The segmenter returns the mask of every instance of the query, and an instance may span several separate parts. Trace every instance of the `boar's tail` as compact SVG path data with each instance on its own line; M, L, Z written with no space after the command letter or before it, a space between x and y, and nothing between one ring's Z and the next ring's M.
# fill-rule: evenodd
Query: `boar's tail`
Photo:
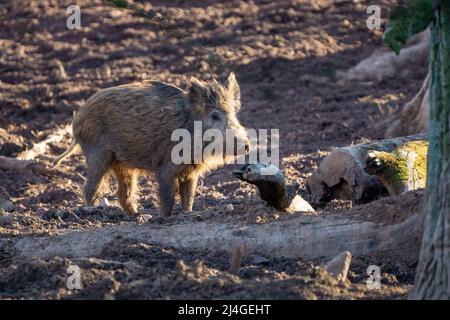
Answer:
M74 141L67 150L55 159L52 164L51 168L53 169L57 167L63 160L79 150L79 146L77 142L75 141Z

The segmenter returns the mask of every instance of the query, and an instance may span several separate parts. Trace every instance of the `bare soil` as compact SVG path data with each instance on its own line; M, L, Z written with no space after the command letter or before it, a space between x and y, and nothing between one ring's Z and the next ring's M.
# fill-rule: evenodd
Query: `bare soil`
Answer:
M160 80L185 87L189 76L224 79L231 70L235 72L241 87L242 103L241 122L248 128L280 129L280 165L288 181L300 183L300 193L308 200L306 180L322 159L334 148L382 137L384 133L374 131L375 124L412 97L419 88L426 74L427 65L418 66L377 83L341 83L335 80L335 71L350 68L382 45L380 30L369 31L366 26L366 7L374 2L341 0L253 1L135 1L136 9L118 9L100 0L80 0L82 30L66 29L66 9L74 1L64 0L20 1L6 0L0 5L0 155L13 157L40 141L45 134L70 123L73 113L94 93L101 88L148 79ZM64 258L20 260L11 251L0 249L0 298L110 299L209 299L213 298L236 299L403 299L413 283L416 261L392 261L381 256L353 258L348 282L341 284L318 267L325 261L307 261L246 255L238 275L229 274L230 252L191 252L118 240L116 244L98 256L79 260ZM80 154L69 158L55 174L45 175L26 171L0 170L0 236L3 240L53 234L69 229L84 230L125 222L169 224L208 219L216 221L240 220L244 223L264 223L285 218L286 214L269 208L259 199L254 188L233 178L232 165L206 176L199 187L193 214L184 216L177 207L176 214L168 218L159 218L155 182L150 178L140 179L140 217L129 217L120 210L114 195L114 181L106 195L113 207L88 212L84 209L81 190L85 174L84 157ZM417 191L399 197L385 198L365 205L353 206L351 202L334 201L316 212L321 215L343 215L357 219L396 224L419 210L423 192ZM366 268L372 264L380 265L382 272L382 290L369 291L366 287ZM82 270L83 290L66 289L67 266L77 264ZM69 135L62 142L52 144L48 153L38 159L47 165L71 143ZM377 1L386 15L396 0ZM67 75L60 73L59 62ZM233 210L227 210L227 204L233 204Z

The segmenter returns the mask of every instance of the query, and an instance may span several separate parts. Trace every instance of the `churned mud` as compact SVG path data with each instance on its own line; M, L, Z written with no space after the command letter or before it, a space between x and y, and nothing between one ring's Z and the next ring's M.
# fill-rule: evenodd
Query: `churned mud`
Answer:
M240 118L243 125L252 129L280 129L280 166L288 181L299 183L301 195L308 201L306 180L325 155L335 148L382 137L384 132L374 131L375 124L414 95L426 74L426 66L418 66L378 83L341 83L335 79L335 72L353 66L381 45L382 31L369 31L366 26L368 1L325 0L271 1L134 1L136 9L118 9L100 0L80 1L82 29L69 31L66 27L66 9L73 1L49 0L24 2L7 0L0 5L0 155L14 157L41 140L49 133L70 123L73 113L94 93L101 88L148 79L155 79L185 87L190 75L206 80L215 77L223 79L233 70L241 86L242 106ZM319 267L324 261L308 261L244 255L238 274L229 274L230 252L192 252L140 243L130 243L120 239L99 255L83 259L56 257L49 259L19 259L7 244L15 238L54 234L67 230L83 230L124 223L176 224L201 220L220 221L241 220L242 224L265 223L285 218L286 214L267 207L257 196L255 188L239 181L231 175L232 165L205 176L199 187L193 214L183 216L178 205L170 218L159 218L155 181L151 178L142 178L139 183L140 217L130 217L121 211L114 195L114 180L105 195L112 206L90 210L84 209L81 190L85 177L85 158L79 154L69 158L54 174L42 174L27 170L0 170L0 238L4 245L0 249L0 298L101 299L155 298L160 299L242 299L246 298L303 299L403 299L414 282L415 261L392 261L381 256L353 258L347 283L339 283ZM337 200L317 209L317 215L336 215L391 224L399 222L419 210L423 192L417 191L397 197L384 198L362 206ZM382 290L366 289L366 268L373 264L380 266L382 274ZM81 268L83 290L69 290L66 285L68 265L75 265ZM48 152L38 159L47 165L72 142L68 135L59 142L52 143ZM396 0L377 1L385 15Z

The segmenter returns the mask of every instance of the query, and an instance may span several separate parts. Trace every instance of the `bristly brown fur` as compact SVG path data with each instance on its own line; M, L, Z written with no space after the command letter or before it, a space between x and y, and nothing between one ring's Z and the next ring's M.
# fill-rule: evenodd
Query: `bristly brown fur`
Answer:
M176 142L170 140L174 129L184 128L193 133L194 121L202 121L205 130L209 128L230 129L236 131L236 136L248 143L247 135L235 116L240 107L240 92L235 76L231 74L225 87L216 81L203 82L193 78L188 93L173 85L155 81L146 81L142 83L134 83L101 90L92 96L73 118L73 132L75 143L79 145L85 154L87 162L87 180L84 191L85 200L88 205L93 205L98 197L98 191L102 184L105 174L112 170L118 181L118 197L121 205L126 212L133 213L137 210L133 199L136 188L136 178L140 171L153 171L158 179L161 209L164 215L169 215L172 211L176 193L180 194L184 211L191 211L198 178L206 173L223 165L224 161L220 158L205 158L201 164L187 164L175 165L171 160L171 152ZM210 114L219 112L222 120L218 123L211 120ZM58 163L71 153L67 152L58 159Z

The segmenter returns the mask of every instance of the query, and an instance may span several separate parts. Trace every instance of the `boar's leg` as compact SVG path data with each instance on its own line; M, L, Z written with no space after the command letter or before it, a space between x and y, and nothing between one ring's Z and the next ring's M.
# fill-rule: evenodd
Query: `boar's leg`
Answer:
M159 169L157 175L159 186L159 190L160 210L163 216L170 216L172 212L175 201L175 197L177 188L177 181L175 173L174 175L174 170L170 170L168 166L164 166Z
M137 174L136 170L131 169L127 168L122 165L117 161L112 162L112 168L115 174L118 183L117 196L122 207L124 211L130 214L136 214L135 194L137 185Z
M198 179L196 175L192 175L188 177L180 179L179 182L179 189L182 205L182 207L183 211L188 212L192 211L195 196L197 184Z
M98 197L98 191L102 184L104 176L109 169L111 165L113 158L113 154L111 150L104 151L106 150L98 151L99 150L91 152L85 152L87 161L87 180L85 184L84 191L84 195L87 206L92 206L96 201Z

